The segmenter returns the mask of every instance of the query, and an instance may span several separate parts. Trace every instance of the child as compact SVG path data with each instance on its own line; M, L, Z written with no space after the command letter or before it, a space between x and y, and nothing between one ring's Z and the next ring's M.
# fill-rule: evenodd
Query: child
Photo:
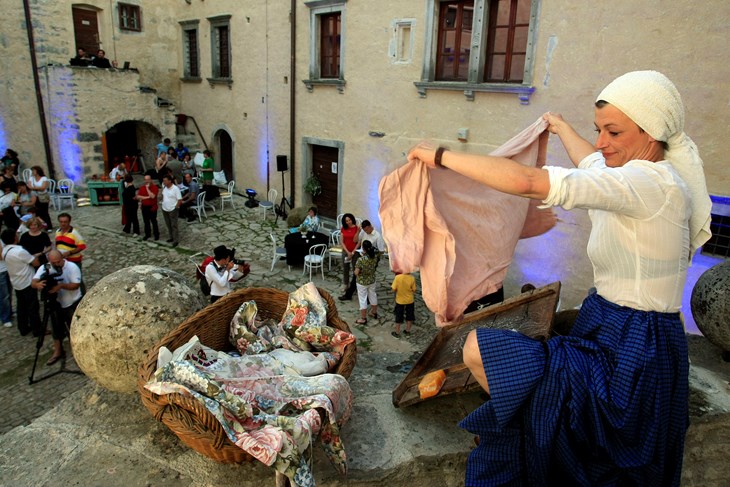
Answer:
M373 246L371 242L366 240L362 245L362 255L357 261L354 272L356 277L356 282L360 308L360 318L355 322L358 324L367 324L367 311L368 299L371 305L371 309L370 316L378 320L377 307L377 300L375 274L379 259L377 251Z
M406 322L405 335L410 335L412 325L415 319L414 306L414 294L416 290L415 278L410 274L403 274L394 270L396 275L390 288L396 293L394 313L395 311L395 330L390 334L398 339L400 336L400 328L405 315Z

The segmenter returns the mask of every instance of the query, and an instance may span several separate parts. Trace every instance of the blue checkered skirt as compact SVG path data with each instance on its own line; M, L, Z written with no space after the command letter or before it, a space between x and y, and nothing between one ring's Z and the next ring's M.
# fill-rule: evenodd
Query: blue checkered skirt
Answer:
M616 305L593 293L585 300L570 335L539 342L518 333L502 330L478 329L477 338L492 398L464 419L459 426L480 437L480 444L468 456L466 486L518 485L651 486L679 486L685 432L688 426L688 354L686 337L678 313L647 312Z

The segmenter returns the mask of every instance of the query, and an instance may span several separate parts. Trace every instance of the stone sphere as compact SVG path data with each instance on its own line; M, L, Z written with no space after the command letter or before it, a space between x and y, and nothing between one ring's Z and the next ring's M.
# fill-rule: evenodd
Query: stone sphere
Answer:
M84 373L104 387L117 392L136 393L137 369L158 341L188 317L205 305L202 295L187 283L183 276L171 270L149 265L140 265L122 269L102 278L84 297L77 308L71 327L70 337L75 360Z
M730 261L725 261L707 270L701 275L692 291L691 302L691 309L693 317L699 329L708 340L725 351L730 351Z

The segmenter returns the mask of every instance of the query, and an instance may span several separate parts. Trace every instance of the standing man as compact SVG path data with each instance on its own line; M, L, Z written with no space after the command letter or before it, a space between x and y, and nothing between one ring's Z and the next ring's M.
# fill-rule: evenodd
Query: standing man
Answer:
M238 281L248 273L246 268L248 264L240 264L234 269L235 264L231 257L231 250L222 245L214 248L214 261L207 265L205 269L205 278L208 282L211 290L210 295L212 304L222 297L231 292L231 283Z
M123 232L129 234L131 230L134 235L140 236L140 229L137 212L138 210L138 202L136 197L137 191L134 185L134 181L131 174L127 174L124 179L124 189L122 195L122 201L125 220L125 224L123 228Z
M48 263L38 269L32 279L32 288L48 293L48 302L52 308L48 312L55 313L55 319L51 319L54 344L53 354L46 363L49 367L66 356L63 347L63 339L67 336L75 310L82 296L81 285L81 272L78 266L62 257L60 251L55 250L48 252ZM51 287L47 287L46 275L57 283Z
M353 252L352 263L353 269L361 254L361 248L364 241L370 241L376 252L383 252L385 249L385 243L381 235L373 226L369 220L363 220L361 224L361 229L359 234L355 252ZM349 286L343 295L337 298L342 301L350 300L357 289L355 276L353 276Z
M203 185L208 185L213 183L214 162L211 153L208 149L203 152L205 158L203 163L201 167L198 172L202 181Z
M157 214L158 206L157 197L159 190L152 180L149 170L144 177L144 183L140 188L137 193L136 199L141 202L141 209L144 225L144 231L145 235L142 240L148 240L151 235L151 230L154 235L154 241L159 240L159 230L157 220Z
M17 244L17 233L12 229L5 229L0 234L0 239L3 243L2 258L6 265L11 284L15 291L17 302L17 326L22 337L33 331L34 336L39 336L42 332L37 291L31 285L33 276L35 272L34 266L39 266L38 258L33 256Z
M155 158L159 158L161 154L169 152L168 151L168 150L171 146L171 141L169 138L165 138L163 142L156 145L157 153Z
M72 218L70 214L66 213L61 213L58 217L59 227L55 235L55 247L61 254L63 258L75 264L81 270L83 257L82 253L87 247L83 238L79 232L70 224Z
M166 174L163 178L162 203L163 216L169 235L167 242L171 242L173 247L176 247L179 243L178 220L178 210L182 202L182 198L180 190L177 186L173 184L172 175Z

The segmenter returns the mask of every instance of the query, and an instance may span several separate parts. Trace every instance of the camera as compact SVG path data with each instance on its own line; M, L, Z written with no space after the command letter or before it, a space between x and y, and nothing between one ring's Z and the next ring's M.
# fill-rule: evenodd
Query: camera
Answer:
M46 263L43 265L44 271L39 280L46 283L41 292L41 297L45 300L55 300L58 294L53 294L49 293L49 290L57 285L62 279L62 275L59 271L51 275L51 270L53 270L53 266L49 263Z
M235 248L231 248L230 253L230 257L232 262L236 265L243 265L245 264L245 260L241 259L236 259L235 256L236 250Z

